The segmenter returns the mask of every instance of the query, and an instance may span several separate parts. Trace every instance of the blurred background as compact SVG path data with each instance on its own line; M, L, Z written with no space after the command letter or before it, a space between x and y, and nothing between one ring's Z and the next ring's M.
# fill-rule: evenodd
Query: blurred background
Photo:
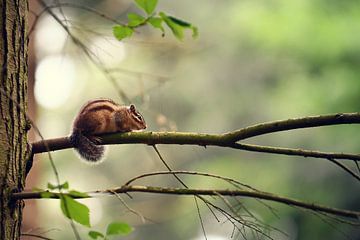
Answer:
M120 103L125 103L109 78L114 79L120 88L137 107L147 121L148 131L183 131L213 133L221 133L263 122L312 115L359 111L360 91L360 6L358 1L286 0L225 0L169 1L159 0L158 10L190 22L199 28L199 38L194 40L189 31L184 41L177 41L168 28L164 38L160 32L148 27L142 27L129 39L119 42L112 35L113 23L84 9L71 7L51 8L69 28L72 34L81 40L95 58L98 64L94 64L79 46L73 43L62 27L50 16L44 13L37 19L34 14L43 11L36 1L30 1L31 23L37 23L30 40L30 81L29 85L30 111L45 139L63 136L70 134L73 119L83 104L90 99L101 97L111 98ZM212 173L233 178L261 190L289 197L345 209L360 210L359 183L327 160L255 153L212 147L204 148L193 146L162 145L157 147L173 170L188 170ZM116 197L104 197L81 201L90 207L93 229L103 231L108 223L115 221L125 221L135 228L134 232L123 239L204 239L193 197L166 196L155 194L132 194L133 199L123 196L128 205L152 221L142 222L140 217L130 212ZM53 156L62 181L69 181L70 188L82 191L106 189L122 185L131 178L142 173L166 170L151 147L143 145L119 145L109 147L106 161L94 167L79 160L72 149L54 152ZM250 211L265 223L285 231L288 236L273 230L269 234L275 239L360 239L360 228L338 223L303 210L273 203L267 203L276 210L276 215L257 201L238 198ZM336 152L359 153L357 137L360 132L359 126L351 125L299 130L254 138L250 143ZM63 217L57 200L26 201L23 231L48 232L46 236L58 239L69 239L73 236L67 220ZM72 1L65 2L90 7L124 23L128 12L142 13L131 0ZM219 224L204 203L200 203L200 209L208 239L231 239L233 226L221 216ZM27 190L35 187L46 188L47 182L56 183L47 157L45 154L37 156L27 181ZM230 188L226 183L201 177L183 176L183 180L192 188ZM170 175L142 179L138 184L161 186L180 186ZM265 238L248 233L247 239ZM79 231L85 236L87 229L79 226ZM48 5L55 6L59 1L47 1ZM355 165L349 161L349 167L355 170Z

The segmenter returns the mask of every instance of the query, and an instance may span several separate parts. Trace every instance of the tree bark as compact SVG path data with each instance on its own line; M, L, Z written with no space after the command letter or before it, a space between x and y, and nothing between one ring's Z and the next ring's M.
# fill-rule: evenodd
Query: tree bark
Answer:
M29 154L27 143L27 134L28 126L26 117L27 89L27 76L28 72L27 63L27 21L28 5L27 1L21 0L0 0L0 10L1 14L0 21L0 61L1 65L0 84L0 171L0 239L19 239L23 205L22 201L11 202L9 197L11 193L20 191L24 188L25 178L25 167Z

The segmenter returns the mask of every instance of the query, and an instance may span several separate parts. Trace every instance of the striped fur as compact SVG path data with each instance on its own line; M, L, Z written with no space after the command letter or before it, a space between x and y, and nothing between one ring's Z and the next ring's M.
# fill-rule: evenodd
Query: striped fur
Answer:
M136 109L135 105L125 106L118 105L110 99L96 99L88 102L81 108L79 113L74 120L72 133L70 137L70 140L81 157L90 162L94 162L98 163L102 158L105 151L105 147L97 144L96 135L108 133L121 132L128 132L134 130L141 130L146 128L146 124L141 114Z

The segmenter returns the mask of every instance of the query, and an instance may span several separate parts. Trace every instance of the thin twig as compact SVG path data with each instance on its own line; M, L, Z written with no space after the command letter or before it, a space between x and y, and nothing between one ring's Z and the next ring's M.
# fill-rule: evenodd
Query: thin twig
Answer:
M354 161L355 164L359 173L360 173L360 167L358 162L356 161Z
M270 239L273 239L271 236L260 230L255 227L255 228L251 225L247 225L239 215L237 214L234 216L223 209L217 206L213 206L213 207L225 216L230 223L232 223L234 227L235 228L237 229L239 234L241 234L243 239L247 239L246 236L245 226L246 227L254 231L251 232L261 233L260 234ZM235 224L235 222L239 223L241 226L242 230ZM233 237L233 232L232 235ZM218 196L218 193L217 194Z
M261 223L261 226L267 229L271 229L276 231L286 236L290 236L285 232L283 231L278 228L272 226L265 223L249 211L244 205L238 198L234 198L234 200L238 203L239 207L241 207L246 212L253 218L258 222ZM262 201L258 199L257 198L258 202L267 207L268 210L272 213L279 219L281 219L275 214L274 213L274 209L270 206L266 204Z
M160 175L176 174L193 175L202 176L215 178L220 179L229 183L237 188L240 186L250 189L254 191L260 191L248 185L240 182L231 178L225 177L219 175L194 171L170 171L172 172L164 171L160 171L158 172L151 172L139 175L127 181L124 185L129 185L135 181L146 177Z
M156 146L156 145L151 146L153 147L159 158L162 162L164 165L168 170L181 184L182 185L186 188L188 188L188 186L177 176L166 162L160 153L157 147Z
M216 195L223 201L223 202L234 215L238 218L241 223L243 227L246 227L253 231L257 232L263 235L263 233L266 237L270 238L271 237L265 234L264 233L260 228L264 226L258 226L255 222L249 221L245 219L238 213L227 199L223 196L219 194ZM258 220L252 216L251 216L254 220ZM257 227L261 227L259 228ZM245 207L244 208L245 210Z
M203 220L201 214L199 206L197 199L196 195L195 197L194 195L194 200L196 204L197 214L199 218L200 223L203 235L204 235L205 240L207 240L206 230L205 229Z
M74 3L66 2L68 3L59 3L55 5L51 5L47 6L49 9L54 8L68 7L69 8L75 8L86 11L92 13L96 15L113 23L120 25L125 26L125 24L121 22L114 18L113 18L106 14L97 10L98 9L92 8L87 6Z
M55 240L51 238L50 238L35 234L27 233L21 233L21 236L31 237L40 239L49 240Z
M240 190L226 190L222 189L218 190L214 189L197 189L175 188L156 187L150 186L143 186L132 185L128 186L123 186L111 190L117 193L141 192L148 193L155 193L177 195L191 195L214 196L218 194L225 196L237 196L253 198L266 200L286 204L291 206L295 206L314 211L323 212L334 215L351 218L358 219L360 218L360 212L356 211L340 209L324 206L318 204L310 203L305 202L294 199L283 197L269 193L264 192L260 192ZM50 197L56 199L60 197L59 193L45 191L47 192L27 192L13 193L12 196L13 200L24 199L38 199L43 198L43 193L50 193ZM100 191L88 192L89 196L85 198L90 198L95 194L100 194L109 195L108 189L104 191ZM74 195L63 193L74 198L84 198Z
M166 167L171 174L187 189L188 189L188 187L173 171L164 159L155 144L153 147L158 156L162 162ZM194 194L194 199L198 215L200 222L202 228L203 234L206 240L207 240L206 232L205 231L204 224L201 215L198 202L196 198L199 197L207 206L211 211L211 209L209 205L208 205L206 200L204 200L201 196L195 195Z
M320 214L313 213L317 216L317 217L321 219L321 221L322 221L336 231L340 233L344 237L349 240L352 240L352 238L343 230L339 227L339 224L332 222L328 219L326 215L324 216L323 216Z
M113 85L115 89L119 95L124 101L129 102L130 102L130 99L125 92L121 89L117 83L115 78L109 73L100 59L95 60L96 55L90 51L90 49L79 39L72 33L67 25L61 21L61 20L46 4L43 0L38 0L38 1L49 14L53 17L55 21L59 23L62 28L63 28L75 45L77 45L85 54L94 65L103 72L103 73Z
M327 159L342 169L346 172L350 174L353 177L359 181L360 181L360 176L358 175L349 168L343 164L336 160L332 159Z
M145 223L145 218L142 214L137 211L133 209L123 200L119 194L111 190L107 190L110 191L108 192L114 194L118 199L125 207L127 209L131 212L136 215L141 218L142 223Z

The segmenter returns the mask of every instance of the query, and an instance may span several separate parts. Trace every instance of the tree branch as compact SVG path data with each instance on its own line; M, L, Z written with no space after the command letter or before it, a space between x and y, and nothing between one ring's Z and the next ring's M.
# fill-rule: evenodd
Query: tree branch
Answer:
M235 143L228 147L249 151L266 153L279 154L293 156L311 157L315 158L330 159L334 159L351 160L360 161L360 154L352 154L344 153L328 152L316 151L312 150L298 149L279 147L264 146L251 144L250 144Z
M225 196L235 196L246 197L276 202L292 206L294 206L310 210L317 212L321 212L338 216L356 219L357 221L360 217L360 212L356 211L334 208L312 203L308 203L294 199L278 196L270 193L254 191L236 190L227 190L219 189L221 190L202 189L172 188L147 186L133 185L124 185L124 186L110 190L90 192L88 193L89 197L82 197L75 195L67 194L69 196L76 198L90 198L100 194L112 195L115 193L128 193L132 192L155 193L161 194L182 195L189 195L216 196L220 195ZM29 199L41 199L43 194L45 193L51 197L49 198L59 199L60 193L44 191L45 192L28 192L12 193L12 200ZM66 193L61 193L65 195Z
M265 146L237 143L237 141L257 136L274 132L303 128L317 127L321 126L345 124L353 124L360 123L360 113L344 113L329 115L307 117L277 121L259 124L237 130L224 134L210 134L182 132L140 132L118 133L101 136L102 140L101 144L128 144L132 143L153 145L158 144L171 144L209 146L214 146L227 147L249 151L288 155L329 159L345 159L349 160L360 161L360 154L337 153L316 151L297 149ZM33 153L38 153L47 152L47 145L51 151L61 150L73 147L67 136L43 141L33 142L32 147Z
M360 123L360 113L336 113L338 114L324 115L314 116L299 118L284 120L275 121L266 123L263 123L240 129L236 131L225 134L225 138L230 142L235 142L252 137L275 132L291 130L295 129L315 127L332 125L347 124L356 124Z

